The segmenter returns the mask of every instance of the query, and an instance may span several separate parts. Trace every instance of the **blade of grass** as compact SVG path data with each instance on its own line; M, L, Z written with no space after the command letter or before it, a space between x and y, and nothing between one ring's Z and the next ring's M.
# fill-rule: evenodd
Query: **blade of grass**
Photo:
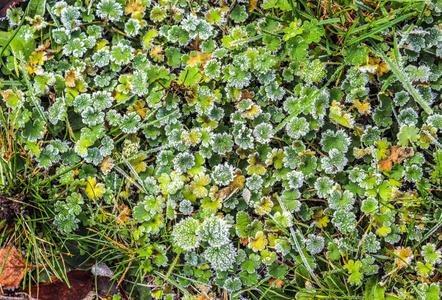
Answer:
M406 90L412 95L415 100L424 110L429 115L433 114L433 111L425 101L406 76L406 73L402 70L400 68L397 64L380 49L378 45L371 41L372 48L369 47L372 51L374 53L381 57L384 62L389 66L392 71L403 85Z

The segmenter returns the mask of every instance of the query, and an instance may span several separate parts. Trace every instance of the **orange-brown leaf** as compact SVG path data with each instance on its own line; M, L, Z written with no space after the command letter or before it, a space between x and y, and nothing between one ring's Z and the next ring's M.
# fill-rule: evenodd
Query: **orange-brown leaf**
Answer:
M413 156L414 152L412 148L408 147L403 148L396 146L395 145L392 149L391 153L390 158L393 162L401 164L405 159L406 158Z
M385 160L380 160L379 163L379 170L382 171L390 171L392 167L392 161L389 159L383 159Z
M129 220L129 218L131 211L127 206L123 204L124 205L118 206L118 210L120 214L119 219L118 217L117 223L121 224L122 225L126 224Z
M257 7L257 2L259 1L255 0L250 0L249 3L248 7L247 9L249 13L253 12L256 7Z
M285 283L285 282L278 278L274 278L276 279L270 279L269 282L269 286L270 284L273 288L278 287L276 288L281 288Z
M21 256L15 246L10 245L0 249L0 266L4 266L3 270L0 276L0 284L3 289L16 288L20 283L24 276L26 268L26 261Z

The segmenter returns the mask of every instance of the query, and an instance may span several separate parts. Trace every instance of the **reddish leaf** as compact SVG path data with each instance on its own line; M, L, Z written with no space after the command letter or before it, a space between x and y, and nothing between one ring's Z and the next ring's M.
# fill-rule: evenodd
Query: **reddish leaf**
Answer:
M0 18L5 18L6 16L7 9L9 9L15 6L19 3L23 1L24 0L0 0Z
M30 296L38 300L81 300L86 297L91 290L93 290L94 280L93 276L82 270L74 270L67 273L67 277L71 288L68 287L66 283L59 280L38 285L31 286L31 292ZM24 292L29 293L29 288L27 287Z
M31 294L29 295L29 286L24 291L20 291L17 293L25 293L35 299L38 300L83 300L91 291L95 291L95 278L87 272L82 270L74 270L67 273L67 277L70 285L70 289L65 282L58 280L38 285L31 286ZM97 278L97 291L99 297L107 297L112 296L115 294L120 294L125 300L127 298L122 290L118 287L116 282L112 282L109 277L99 276Z
M20 283L24 276L26 267L26 262L20 255L15 246L10 245L0 249L0 271L3 266L3 270L0 275L0 284L2 288L7 289L12 288L16 288Z

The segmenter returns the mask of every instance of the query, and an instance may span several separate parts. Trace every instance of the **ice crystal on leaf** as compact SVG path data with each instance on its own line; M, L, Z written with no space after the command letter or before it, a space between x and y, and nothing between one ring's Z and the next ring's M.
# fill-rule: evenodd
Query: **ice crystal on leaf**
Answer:
M97 16L98 16L102 19L108 19L111 21L117 21L119 17L123 14L123 11L120 3L110 0L102 0L98 3L97 8Z
M323 250L324 246L324 238L321 236L316 236L312 234L310 234L309 236L308 234L308 238L306 241L306 249L313 255L320 253Z
M209 247L205 250L204 255L205 259L209 262L214 269L220 271L225 271L233 267L234 262L237 254L235 249L234 249L232 244L229 243L219 247Z
M173 239L174 244L186 251L194 249L199 246L199 240L197 235L197 231L200 225L198 221L192 218L186 218L188 219L183 219L180 223L176 224L172 233Z
M228 243L229 243L229 225L225 221L220 218L216 217L209 217L211 218L206 218L199 228L197 233L199 237L202 241L206 241L213 247L219 247Z

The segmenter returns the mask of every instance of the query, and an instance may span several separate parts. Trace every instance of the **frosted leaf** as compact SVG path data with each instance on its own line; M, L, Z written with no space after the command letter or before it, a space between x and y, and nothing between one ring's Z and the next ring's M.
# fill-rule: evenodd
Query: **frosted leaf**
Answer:
M261 188L264 181L261 177L255 174L248 178L247 179L246 184L249 189L252 190L257 190Z
M56 124L60 121L63 121L67 116L67 109L65 103L60 99L57 100L57 101L53 103L51 107L49 109L49 120L52 124Z
M309 124L304 117L298 118L299 117L294 117L287 126L287 128L286 128L288 136L294 139L298 139L306 134L309 130Z
M226 162L222 165L217 165L214 169L212 173L212 178L216 184L224 185L228 185L233 179L234 168L231 166Z
M339 231L340 231L344 234L348 234L354 230L356 226L356 216L351 212L340 210L341 211L336 211L333 216L332 222L335 224Z
M321 236L316 236L312 234L310 234L309 233L308 238L306 241L306 249L313 255L320 253L323 250L324 246L324 238Z
M204 219L204 221L198 229L197 234L202 241L206 241L211 245L209 246L218 247L228 243L229 241L229 228L232 227L225 222L225 221L218 217L212 217Z
M198 221L194 219L189 217L189 218L183 220L177 224L176 224L172 233L173 239L174 244L187 251L197 248L199 245L199 240L197 235L197 231L200 225Z
M377 240L377 236L373 233L371 232L366 235L364 240L363 243L364 250L371 253L376 253L381 249L380 245L380 241Z
M355 201L354 196L350 191L346 190L343 192L339 190L334 190L330 195L328 199L327 200L330 208L334 209L335 210L341 210L348 211L352 209Z
M296 189L302 187L304 182L304 175L302 172L298 171L293 171L289 173L288 172L287 176L289 187L292 189Z
M421 253L426 262L428 262L432 264L437 264L441 263L441 250L436 250L436 245L431 243L427 243L426 245L422 247Z
M273 136L273 126L272 128L271 124L265 123L261 123L255 127L253 134L257 142L264 144L270 142L270 141Z
M179 211L185 215L190 215L194 210L194 209L191 202L188 200L183 200L182 202L181 200L179 207Z
M61 11L61 17L60 19L63 25L67 30L71 30L77 28L81 23L81 21L77 19L80 17L80 12L77 7L69 6L65 6Z
M338 131L334 132L331 130L326 130L322 135L322 137L320 143L321 144L323 149L328 152L329 151L334 148L335 148L344 153L346 153L348 149L348 147L350 143L350 139L344 130L336 130Z
M411 108L407 108L403 110L402 109L398 117L399 124L400 123L406 125L416 125L418 121L418 115L415 109Z
M191 169L195 164L195 156L189 153L184 152L186 153L180 153L173 159L173 163L175 168L183 173L184 173Z
M214 269L220 271L225 271L233 267L234 262L235 264L236 251L231 244L226 244L219 247L209 247L204 251L204 256Z
M92 55L92 58L94 62L97 67L103 67L107 66L110 62L111 57L110 56L110 51L106 48L102 48Z
M329 157L322 157L321 159L321 163L324 170L327 174L335 174L342 171L346 165L348 161L345 154L334 148L329 152Z
M101 0L97 6L96 15L102 19L108 18L108 20L113 21L118 21L119 18L123 15L123 11L120 3L117 2L112 0Z

